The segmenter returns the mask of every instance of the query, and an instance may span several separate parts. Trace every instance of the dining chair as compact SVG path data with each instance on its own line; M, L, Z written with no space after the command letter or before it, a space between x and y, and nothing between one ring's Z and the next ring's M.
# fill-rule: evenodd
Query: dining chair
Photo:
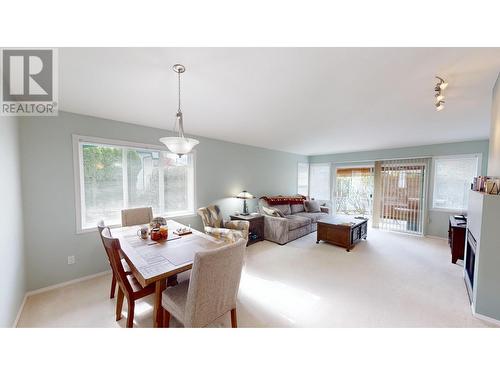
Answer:
M122 209L121 214L122 226L130 226L144 224L149 224L153 219L153 213L151 207L139 207L141 208Z
M155 290L154 284L151 284L144 288L138 282L133 275L126 273L123 267L120 254L121 252L121 248L119 240L112 237L109 228L105 227L101 233L103 243L111 263L112 268L115 275L118 286L118 293L116 305L116 321L120 320L122 316L122 309L124 297L127 299L128 307L128 311L126 327L131 329L133 326L134 313L135 305L135 301L149 295L154 294Z
M186 327L204 327L225 314L231 311L231 324L233 328L237 328L236 302L242 270L246 245L246 240L240 239L234 242L213 250L200 251L196 253L189 281L181 282L176 286L168 288L162 293L163 327L169 327L171 314Z
M110 265L112 272L112 277L110 293L110 299L112 299L115 297L116 283L116 278L115 273L111 265L111 260L108 256L108 261ZM121 259L121 262L125 272L127 275L131 274L131 271L129 266L125 259ZM102 223L97 226L101 239L104 245L103 237L102 236L102 231L106 228L110 229ZM106 255L108 255L107 252L106 251Z

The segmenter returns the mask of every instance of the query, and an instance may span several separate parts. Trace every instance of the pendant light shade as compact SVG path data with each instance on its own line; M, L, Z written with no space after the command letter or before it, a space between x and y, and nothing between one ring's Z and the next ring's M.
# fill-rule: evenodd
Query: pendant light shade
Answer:
M192 138L170 137L164 137L160 138L160 142L162 142L171 152L176 154L180 157L185 154L190 153L193 149L199 142L198 140Z
M180 90L180 74L185 72L185 67L179 64L173 65L173 69L178 75L178 110L176 116L176 120L174 128L174 132L177 130L178 135L175 137L164 137L159 139L171 152L176 154L180 157L191 152L196 145L200 143L198 140L191 138L187 138L184 136L183 119L183 115L181 111Z

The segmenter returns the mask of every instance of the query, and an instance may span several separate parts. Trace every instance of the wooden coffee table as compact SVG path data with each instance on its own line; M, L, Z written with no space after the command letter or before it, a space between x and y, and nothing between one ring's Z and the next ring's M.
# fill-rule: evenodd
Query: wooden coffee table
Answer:
M318 220L317 225L317 239L316 243L323 241L346 248L348 252L353 248L356 243L363 239L367 239L367 225L368 219L357 219L353 216L341 215L334 215L336 216L331 216Z

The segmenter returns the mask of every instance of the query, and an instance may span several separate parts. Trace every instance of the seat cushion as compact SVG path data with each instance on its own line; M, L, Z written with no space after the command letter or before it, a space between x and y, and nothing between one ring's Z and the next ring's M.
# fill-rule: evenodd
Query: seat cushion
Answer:
M288 221L289 231L304 227L310 224L311 224L311 219L306 217L302 217L297 215L288 215L285 217Z
M173 287L167 288L162 294L162 305L164 309L165 309L178 320L182 323L184 323L184 317L188 291L189 285L189 281L184 281Z
M323 212L301 212L294 215L299 216L306 218L309 218L313 224L314 223L315 223L322 218L323 218L329 215L328 214Z

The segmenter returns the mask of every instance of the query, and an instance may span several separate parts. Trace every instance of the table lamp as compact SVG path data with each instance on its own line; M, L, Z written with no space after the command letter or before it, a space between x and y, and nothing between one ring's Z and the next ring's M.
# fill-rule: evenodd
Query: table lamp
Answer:
M241 191L236 197L236 198L243 199L243 211L242 215L246 216L249 215L246 199L253 199L254 197L253 195L246 191Z

